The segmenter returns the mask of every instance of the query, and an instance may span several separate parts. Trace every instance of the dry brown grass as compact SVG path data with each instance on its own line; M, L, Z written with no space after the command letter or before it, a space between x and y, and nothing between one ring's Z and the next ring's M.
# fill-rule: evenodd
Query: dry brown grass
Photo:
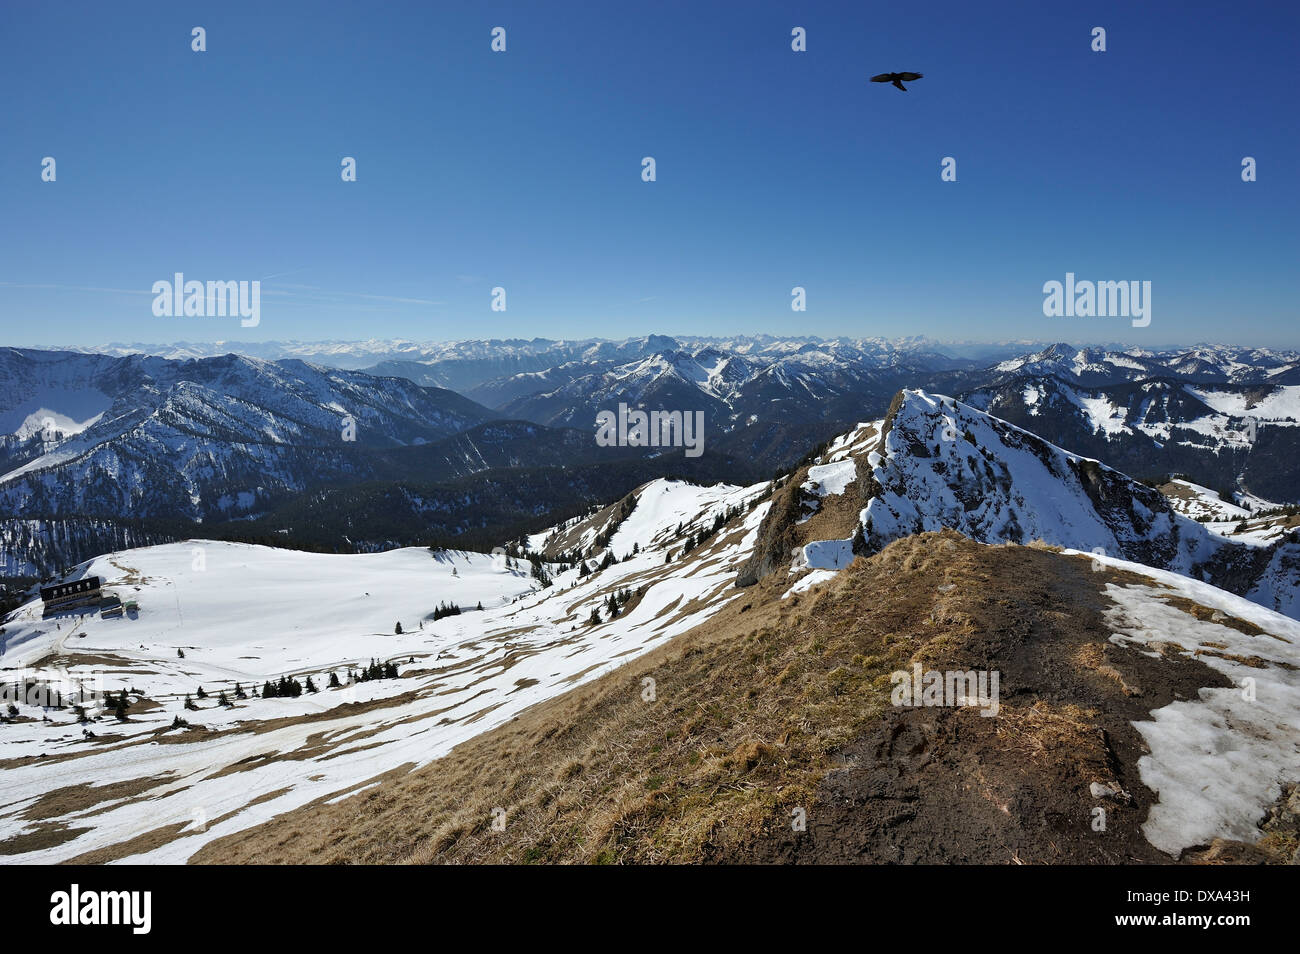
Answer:
M980 627L968 604L987 587L978 545L948 532L899 541L824 586L779 602L789 578L777 573L698 629L604 677L526 712L419 771L335 804L307 806L255 830L214 842L195 861L372 862L686 862L702 860L752 838L773 815L815 801L818 784L834 763L833 753L859 736L889 704L890 673L915 661L940 660ZM642 701L643 679L655 680L656 701ZM505 809L505 831L493 831L494 810Z
M509 723L463 744L444 758L411 775L333 805L313 804L258 829L210 844L194 860L232 862L271 858L284 862L693 861L752 836L774 812L811 803L836 750L851 741L888 705L889 673L910 661L914 651L936 635L928 624L936 577L960 576L949 540L930 534L930 539L900 542L826 586L781 602L776 598L789 584L783 573L753 589L703 626L598 681L527 711ZM642 701L643 679L655 680L655 702ZM506 810L505 832L491 828L495 809Z
M0 856L11 855L18 855L52 848L71 840L90 830L89 826L71 828L61 822L45 822L22 834L15 836L0 843Z
M96 806L132 797L159 784L159 778L144 777L105 785L83 783L56 789L43 793L22 811L19 816L25 819L38 820L56 818L76 812L81 813L88 812Z
M1110 757L1105 741L1096 726L1097 712L1071 704L1055 706L1040 700L1026 707L1002 705L996 725L997 734L1006 747L1019 750L1032 761L1064 758L1093 768L1098 776L1111 774L1105 769Z
M1090 642L1080 646L1073 655L1073 662L1081 668L1094 671L1117 685L1126 696L1140 695L1140 688L1128 682L1120 672L1106 661L1106 647L1105 643Z

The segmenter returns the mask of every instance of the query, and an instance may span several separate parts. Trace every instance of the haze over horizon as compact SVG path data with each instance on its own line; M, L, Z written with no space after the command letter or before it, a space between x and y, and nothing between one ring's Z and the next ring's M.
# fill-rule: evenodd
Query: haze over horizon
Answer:
M772 335L766 333L721 335L648 332L615 338L597 335L573 336L525 336L418 339L380 336L360 338L274 339L251 341L224 339L180 339L169 341L100 341L83 344L64 342L29 345L7 343L3 346L42 351L110 352L130 350L152 354L193 349L262 357L278 348L289 349L368 347L377 353L386 345L432 349L474 344L502 344L548 342L598 342L613 343L660 337L680 342L761 340L800 342L865 341L879 340L892 345L910 344L918 348L952 353L956 357L982 357L986 354L1027 355L1058 344L1090 350L1171 352L1199 349L1256 349L1279 352L1296 351L1296 347L1284 344L1240 345L1219 341L1129 343L1111 340L1069 338L940 339L922 335L899 336L794 334Z

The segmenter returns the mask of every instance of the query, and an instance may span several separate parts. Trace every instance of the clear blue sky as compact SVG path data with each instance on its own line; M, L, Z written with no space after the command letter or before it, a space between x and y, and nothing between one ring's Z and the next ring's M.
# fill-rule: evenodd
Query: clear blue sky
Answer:
M1300 178L1296 58L1300 5L1290 2L1109 2L633 3L110 3L92 2L0 6L0 345L127 341L604 336L746 332L1180 342L1299 345ZM1145 330L1118 319L1045 319L1041 285L1070 271L1082 278L1151 280L1154 322ZM153 317L149 287L177 271L197 280L263 279L262 324L243 330L235 319ZM878 71L923 71L907 93L866 80ZM790 312L791 286L807 288L808 312ZM1241 157L1257 158L1259 182L1240 181ZM356 157L359 182L340 181L341 157ZM958 182L939 181L943 156L957 158ZM207 53L190 51L192 26L207 28ZM492 27L507 28L507 53L490 52ZM492 286L507 288L508 311L489 310ZM655 156L659 181L642 183L640 159ZM793 26L807 28L808 52L790 51ZM1107 28L1107 53L1090 51L1092 27ZM39 180L43 156L56 157L57 183Z

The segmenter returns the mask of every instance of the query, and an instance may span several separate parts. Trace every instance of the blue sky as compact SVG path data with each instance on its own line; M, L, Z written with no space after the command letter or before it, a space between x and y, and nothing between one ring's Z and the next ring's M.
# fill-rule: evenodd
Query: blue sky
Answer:
M1292 3L714 3L527 3L7 3L0 7L0 222L0 345L79 344L126 341L603 336L764 333L996 339L1300 345L1295 279L1300 248L1300 143L1294 61L1300 6ZM1136 330L1125 319L1044 318L1042 284L1070 271L1082 279L1152 281L1152 325ZM177 272L198 280L262 280L262 323L243 329L234 318L155 318L150 287ZM906 93L867 78L898 69L925 73ZM357 158L358 182L340 181L341 157ZM1257 158L1258 182L1241 182L1241 157ZM957 159L957 182L939 181L942 157ZM807 28L807 53L790 50L792 27ZM807 288L808 311L790 311L794 285ZM641 157L656 157L657 182L641 181ZM57 182L40 181L42 157L57 159ZM207 29L207 52L191 51L191 27ZM506 287L507 311L490 310L490 289ZM1090 50L1092 27L1107 29L1107 52ZM489 50L494 26L506 28L507 52Z

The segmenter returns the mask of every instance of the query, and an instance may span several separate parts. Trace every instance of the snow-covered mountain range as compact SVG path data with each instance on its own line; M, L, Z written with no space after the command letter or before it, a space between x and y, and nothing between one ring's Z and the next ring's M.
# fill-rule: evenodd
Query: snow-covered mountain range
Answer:
M7 516L121 516L201 519L242 513L282 496L324 483L371 476L363 458L366 452L423 444L454 436L497 415L456 393L423 388L404 380L322 368L297 361L269 362L232 355L187 362L134 356L121 358L10 349L0 352L0 376L7 384L0 403L0 510Z
M1001 343L938 341L920 335L900 338L869 337L865 338L755 335L712 336L652 335L622 339L476 339L418 342L400 339L373 339L362 341L181 342L169 344L115 343L59 349L117 356L144 355L183 360L217 356L232 352L269 360L295 358L331 367L362 369L387 361L426 365L430 373L437 374L440 368L460 362L498 362L502 367L513 361L527 363L537 358L535 368L551 367L569 361L628 360L658 351L711 346L737 354L780 355L811 347L853 347L882 356L903 352L927 351L984 363L1029 352L1048 343L1027 341L1006 341ZM447 386L446 379L429 380L430 385Z
M116 355L7 349L0 358L0 541L8 574L48 573L55 550L31 544L30 520L61 520L62 552L78 559L126 541L183 537L189 524L254 520L261 535L304 526L303 492L346 493L352 507L362 494L395 501L383 487L402 483L401 499L436 501L405 508L413 540L431 512L426 537L472 527L505 532L505 525L480 519L478 495L454 483L475 474L592 467L640 455L652 469L629 471L622 493L650 475L683 473L675 455L596 446L590 438L597 413L620 405L704 413L708 456L692 474L726 481L788 466L814 446L865 418L882 416L896 392L910 387L954 395L1055 443L1140 478L1156 480L1178 473L1244 503L1300 501L1300 475L1291 464L1300 448L1300 356L1290 351L1209 346L1165 351L1047 346L1029 354L968 356L925 339L701 338L650 336L619 341L473 341L434 345L384 341L262 346L262 351L369 365L369 370L341 370L293 357L201 356L223 346L175 346L172 357L150 356L119 346ZM545 514L593 494L566 486L510 508L506 519ZM359 541L356 525L324 517L315 543L333 548L380 545L392 536ZM170 524L126 529L126 518ZM533 476L526 479L533 489L556 485Z
M1294 370L1300 360L1300 353L1287 349L1247 348L1218 345L1204 345L1159 351L1137 348L1121 350L1091 347L1082 348L1056 342L1040 351L1011 358L994 365L992 371L1005 376L1050 375L1081 385L1103 385L1163 376L1188 379L1200 383L1259 383Z
M759 613L765 600L794 605L802 594L834 581L852 561L922 531L952 527L988 547L1044 541L1050 561L1091 561L1113 648L1182 673L1198 658L1201 692L1166 705L1152 698L1139 726L1150 752L1117 766L1158 793L1141 831L1168 858L1215 838L1258 839L1261 816L1299 772L1294 713L1300 712L1300 624L1295 621L1300 567L1292 540L1238 542L1178 513L1158 492L952 398L912 390L899 394L884 418L855 426L781 480L744 487L655 479L607 507L513 542L518 557L412 549L357 555L312 554L203 540L111 553L82 564L70 576L96 576L132 610L112 617L82 609L45 617L37 600L8 615L0 629L0 663L76 679L100 675L111 695L85 708L44 708L24 698L3 727L8 765L0 777L0 841L12 861L181 861L210 844L298 810L382 786L535 706L583 686L728 612ZM1191 739L1212 739L1213 758L1239 751L1243 766L1210 790L1203 784L1210 758ZM941 617L951 584L941 585L930 620L912 619L896 639L909 640ZM1269 703L1242 707L1232 681L1249 675ZM819 621L832 619L833 591L818 591ZM253 693L254 687L307 684L301 694ZM1142 698L1112 666L1107 683ZM988 600L1019 600L1014 582ZM382 662L373 679L352 677ZM874 580L883 597L892 576Z
M1186 473L1228 495L1294 502L1300 495L1300 475L1292 464L1300 453L1300 386L1289 372L1251 383L1193 381L1165 375L1120 383L1085 385L1064 377L1031 373L970 391L964 398L969 403L1041 435L1062 446L1102 460L1129 473L1149 479L1168 473Z

